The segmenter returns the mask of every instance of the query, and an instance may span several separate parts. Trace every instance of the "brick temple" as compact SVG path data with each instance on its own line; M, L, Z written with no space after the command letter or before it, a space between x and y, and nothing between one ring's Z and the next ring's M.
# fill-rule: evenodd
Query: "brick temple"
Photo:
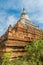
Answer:
M23 7L23 10L21 14L21 17L20 18L17 22L13 27L10 25L9 26L6 32L5 31L5 35L4 33L0 38L0 56L5 52L13 51L12 57L16 57L21 56L27 53L26 52L24 49L27 43L29 43L34 40L36 40L40 38L41 32L40 28L30 21L25 9Z

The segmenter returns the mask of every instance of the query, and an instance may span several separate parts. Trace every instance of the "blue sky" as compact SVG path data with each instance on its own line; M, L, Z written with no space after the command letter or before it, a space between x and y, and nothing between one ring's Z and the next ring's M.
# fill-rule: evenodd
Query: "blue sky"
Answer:
M0 35L3 35L7 29L10 24L13 25L15 24L20 17L21 13L23 8L25 8L31 21L41 28L43 29L43 0L0 0Z

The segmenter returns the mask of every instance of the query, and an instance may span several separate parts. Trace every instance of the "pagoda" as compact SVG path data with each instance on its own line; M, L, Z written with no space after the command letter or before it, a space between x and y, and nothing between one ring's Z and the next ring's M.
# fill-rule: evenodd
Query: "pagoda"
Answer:
M40 28L35 25L35 24L31 22L27 14L25 9L23 7L23 11L20 18L17 22L13 27L10 25L9 26L6 32L5 31L5 35L4 33L0 38L0 55L1 55L6 52L13 51L12 57L18 57L23 55L27 53L26 52L24 48L25 48L26 44L32 42L34 40L36 40L40 38L41 32Z

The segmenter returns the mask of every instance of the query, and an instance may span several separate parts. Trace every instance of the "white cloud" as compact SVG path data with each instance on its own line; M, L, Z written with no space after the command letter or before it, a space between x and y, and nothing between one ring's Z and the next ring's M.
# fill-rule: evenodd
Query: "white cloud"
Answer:
M8 12L1 11L0 14L0 35L3 35L7 29L10 24L13 25L16 23L17 18L13 15L10 15L6 13Z
M5 32L6 31L4 26L0 25L0 36L2 36Z
M28 0L27 2L27 0L23 0L23 4L25 8L26 8L28 12L34 12L34 11L37 6L36 3L37 5L37 0L36 1L32 0Z
M0 32L3 32L3 28L4 27L0 26Z
M30 0L26 1L28 0L23 0L24 6L27 10L27 12L33 14L31 15L30 16L31 20L36 20L40 23L43 24L43 0Z
M40 21L38 22L43 24L43 17L39 17L41 18L37 18L37 21Z
M13 16L15 15L10 15L12 16L8 16L7 21L7 26L12 25L13 27L14 23L16 23L17 19Z

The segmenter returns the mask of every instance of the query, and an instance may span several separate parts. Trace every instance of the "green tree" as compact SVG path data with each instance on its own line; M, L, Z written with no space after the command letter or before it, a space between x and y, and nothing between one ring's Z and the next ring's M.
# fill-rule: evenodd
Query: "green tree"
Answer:
M29 43L26 45L26 49L28 53L28 59L29 65L43 65L43 39L39 39L41 40L34 41L30 43Z
M12 51L11 51L7 53L5 53L3 54L2 63L2 65L11 65L13 63L9 60L11 59Z

